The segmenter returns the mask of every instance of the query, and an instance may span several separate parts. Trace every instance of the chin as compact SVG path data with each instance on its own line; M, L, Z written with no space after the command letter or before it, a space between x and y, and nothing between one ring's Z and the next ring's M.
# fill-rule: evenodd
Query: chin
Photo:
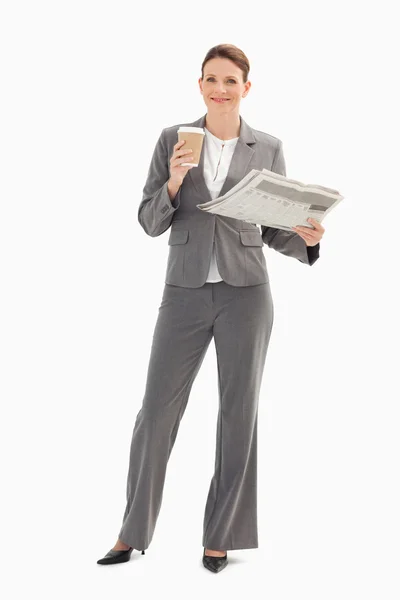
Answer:
M217 111L222 112L227 112L231 110L233 105L232 104L230 101L227 106L223 107L217 104L211 100L209 104L209 106L215 108Z

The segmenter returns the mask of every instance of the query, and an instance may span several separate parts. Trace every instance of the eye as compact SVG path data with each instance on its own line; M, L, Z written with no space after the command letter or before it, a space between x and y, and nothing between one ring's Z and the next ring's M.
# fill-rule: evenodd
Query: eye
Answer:
M227 81L234 83L236 83L236 81L232 79L230 79ZM207 77L207 81L213 80L214 79L213 77L209 77L208 79Z

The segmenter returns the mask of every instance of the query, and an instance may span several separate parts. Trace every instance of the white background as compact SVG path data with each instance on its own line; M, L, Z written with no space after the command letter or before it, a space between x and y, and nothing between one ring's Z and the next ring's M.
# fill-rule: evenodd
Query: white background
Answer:
M398 573L400 555L398 305L399 248L398 243L399 191L393 183L399 164L399 98L396 94L398 35L393 2L183 2L149 3L89 1L2 2L0 16L1 90L0 341L1 345L2 567L1 586L9 586L7 599L40 594L40 598L197 597L268 598L272 600L381 598L398 600L400 592ZM143 557L136 550L128 564L100 568L96 563L114 544L122 522L131 433L143 397L151 340L163 289L168 250L167 235L149 238L138 224L137 211L154 145L163 127L195 120L207 112L197 82L206 52L218 43L233 43L244 51L250 60L251 93L241 102L241 114L250 126L281 138L289 177L338 189L346 198L326 219L319 260L312 268L264 246L275 309L275 320L265 368L259 407L259 549L230 551L228 567L216 577L201 566L203 514L214 463L218 395L216 356L213 341L193 387L168 467L162 507L151 546Z

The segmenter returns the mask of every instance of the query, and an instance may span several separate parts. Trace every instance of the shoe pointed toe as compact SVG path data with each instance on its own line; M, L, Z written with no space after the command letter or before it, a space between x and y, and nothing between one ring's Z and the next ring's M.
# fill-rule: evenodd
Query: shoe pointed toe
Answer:
M97 564L105 565L122 563L130 560L131 554L134 548L130 548L127 550L112 550L114 549L109 550L105 556L97 561Z
M225 568L228 562L227 559L227 554L222 557L215 557L206 555L204 549L203 557L202 561L205 568L206 568L212 572L216 573L220 572L224 568Z

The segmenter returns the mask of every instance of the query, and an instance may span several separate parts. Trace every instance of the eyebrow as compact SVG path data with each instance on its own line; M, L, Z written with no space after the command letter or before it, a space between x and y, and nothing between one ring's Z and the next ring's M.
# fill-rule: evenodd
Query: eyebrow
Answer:
M215 74L209 73L205 75L206 77L209 76L216 76ZM229 75L226 77L232 77L237 79L237 77L233 75Z

